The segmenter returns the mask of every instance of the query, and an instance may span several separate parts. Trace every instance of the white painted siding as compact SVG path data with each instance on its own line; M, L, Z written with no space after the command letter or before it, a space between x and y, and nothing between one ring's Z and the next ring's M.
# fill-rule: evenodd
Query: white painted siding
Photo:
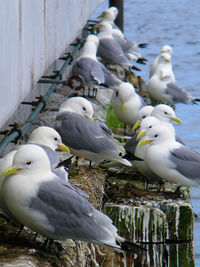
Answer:
M0 128L14 112L19 104L36 83L40 77L44 72L66 49L70 43L79 33L92 13L103 0L1 0L0 3Z

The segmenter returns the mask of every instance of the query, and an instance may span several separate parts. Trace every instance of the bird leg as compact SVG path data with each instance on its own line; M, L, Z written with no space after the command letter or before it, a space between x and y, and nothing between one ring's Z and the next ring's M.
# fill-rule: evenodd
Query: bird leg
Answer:
M93 90L93 98L95 98L96 100L97 94L97 88L94 87Z
M144 188L146 190L148 190L149 182L149 180L147 179L145 179Z
M33 241L35 241L38 235L37 231L34 236Z
M159 181L159 186L157 190L157 192L160 192L164 193L165 191L165 186L164 188L165 182L161 181Z
M24 227L24 225L20 225L20 228L18 232L17 231L17 236L19 236L22 231Z
M126 135L126 124L124 124L124 133L122 134Z
M49 253L52 243L53 243L53 239L50 239L46 238L45 241L42 246L43 249L48 251Z

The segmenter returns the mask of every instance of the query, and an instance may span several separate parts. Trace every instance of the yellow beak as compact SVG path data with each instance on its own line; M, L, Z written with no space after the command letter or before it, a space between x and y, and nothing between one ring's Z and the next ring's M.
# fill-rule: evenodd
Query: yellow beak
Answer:
M104 12L103 12L96 18L103 18L104 16Z
M125 107L125 103L122 103L122 111L124 111Z
M151 143L151 140L144 140L146 139L143 140L138 143L138 146L143 146Z
M166 59L166 62L170 62L170 59Z
M171 118L172 121L175 121L181 124L182 124L182 122L179 118L175 117Z
M85 115L86 118L92 120L90 121L94 121L94 118L86 116Z
M164 49L161 49L161 53L164 53L165 52Z
M99 25L97 24L93 26L93 29L99 30Z
M58 148L66 152L70 153L70 150L66 145L62 144L57 146L59 147Z
M19 168L15 168L12 166L11 166L9 167L3 171L2 176L1 174L2 177L11 175L17 173L18 173L18 171L22 170Z
M133 131L140 127L140 125L141 123L137 121L136 121L133 127Z
M136 139L137 141L141 139L140 138L146 134L146 131L140 131L138 134Z

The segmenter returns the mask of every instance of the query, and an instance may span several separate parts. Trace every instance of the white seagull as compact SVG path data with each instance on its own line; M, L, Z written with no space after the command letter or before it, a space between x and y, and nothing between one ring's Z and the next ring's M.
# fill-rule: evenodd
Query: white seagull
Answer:
M166 126L157 126L148 131L148 135L138 144L141 146L146 144L150 144L149 145L146 152L145 159L150 169L155 173L161 178L168 181L181 185L190 186L198 186L200 183L200 154L188 147L176 141L174 133Z
M64 102L61 106L59 110L58 114L56 118L55 126L57 130L61 136L64 143L66 145L70 148L71 153L79 157L83 157L84 159L97 162L100 162L104 160L108 160L120 162L128 166L132 166L130 162L122 158L125 153L123 146L109 133L105 129L101 124L92 121L93 109L92 105L89 101L84 98L80 97L73 97Z
M28 144L19 148L14 157L12 166L5 170L3 174L5 176L3 184L3 197L6 205L12 214L25 226L49 239L62 240L70 239L96 243L96 244L118 250L126 250L141 251L141 248L135 244L125 240L117 234L117 228L112 224L112 220L101 212L95 209L89 201L83 197L75 190L69 188L67 183L63 180L58 178L55 174L51 172L51 168L49 160L46 154L42 148L36 145Z

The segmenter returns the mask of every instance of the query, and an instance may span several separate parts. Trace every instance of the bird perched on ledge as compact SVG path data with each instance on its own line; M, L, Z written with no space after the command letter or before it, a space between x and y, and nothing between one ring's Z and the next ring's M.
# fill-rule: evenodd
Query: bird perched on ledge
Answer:
M48 158L43 149L36 145L28 144L19 148L14 157L12 166L5 170L3 174L5 177L3 183L3 198L8 209L18 220L22 224L28 227L32 230L42 235L48 239L63 240L69 239L78 240L95 243L99 245L111 248L118 251L125 250L129 250L138 253L142 251L142 248L135 244L126 240L117 234L117 228L112 224L112 220L107 216L93 207L91 203L76 191L68 187L68 183L63 180L58 178L55 174L51 172L51 166Z
M70 149L71 153L77 156L91 161L100 162L104 160L109 160L119 162L128 166L131 166L131 163L125 159L122 158L125 153L123 146L107 131L105 129L102 125L92 120L93 113L93 109L92 105L89 101L84 98L80 97L73 97L64 102L61 106L59 110L58 114L56 118L55 127L61 136L63 141Z

